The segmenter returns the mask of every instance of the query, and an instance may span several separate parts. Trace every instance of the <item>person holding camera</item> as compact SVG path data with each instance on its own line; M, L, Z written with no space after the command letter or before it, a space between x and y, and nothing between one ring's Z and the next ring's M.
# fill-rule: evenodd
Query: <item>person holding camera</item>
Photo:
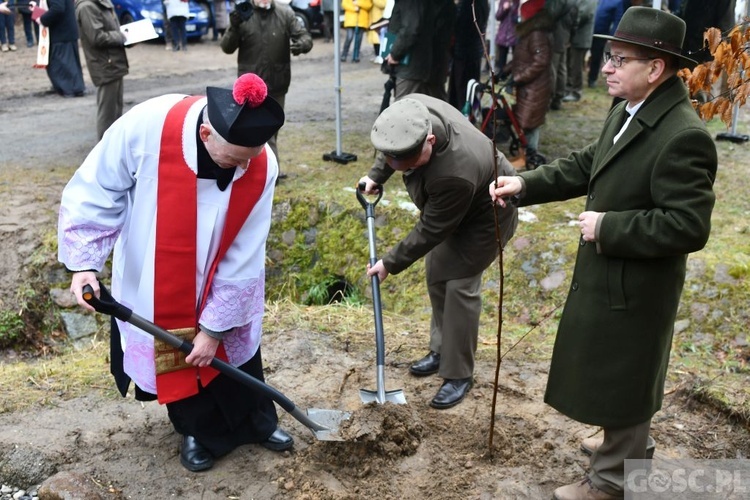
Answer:
M220 42L221 50L228 55L238 51L238 76L248 73L256 73L267 83L268 92L283 108L286 94L291 80L291 55L297 55L309 52L313 44L311 35L297 20L290 6L277 3L272 0L250 0L236 4L235 8L229 15L230 25ZM278 162L277 135L275 134L268 142ZM287 177L280 170L278 180Z

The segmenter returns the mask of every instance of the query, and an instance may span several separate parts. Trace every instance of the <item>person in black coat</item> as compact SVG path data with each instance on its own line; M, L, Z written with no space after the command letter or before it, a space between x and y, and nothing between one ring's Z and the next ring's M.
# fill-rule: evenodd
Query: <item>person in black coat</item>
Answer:
M482 34L486 29L489 13L489 3L485 0L459 0L456 12L455 39L452 49L452 63L449 82L448 102L459 110L463 108L466 98L466 88L468 83L471 79L480 80L482 58L484 54L484 42ZM473 22L475 14L477 25Z
M43 26L49 28L50 45L49 54L49 60L46 70L55 92L64 97L80 97L84 95L85 89L78 45L79 34L75 10L74 0L48 0L48 11L39 17L39 23Z

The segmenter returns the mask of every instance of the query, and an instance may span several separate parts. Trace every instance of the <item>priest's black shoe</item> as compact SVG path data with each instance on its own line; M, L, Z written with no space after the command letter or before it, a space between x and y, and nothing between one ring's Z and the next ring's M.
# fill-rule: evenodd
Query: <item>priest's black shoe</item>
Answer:
M412 364L409 369L411 374L418 376L425 376L437 373L439 369L440 361L440 354L432 351L430 351L426 356Z
M473 379L471 377L462 379L446 379L436 395L431 401L430 406L437 409L446 409L454 406L461 402L469 391L473 384Z
M294 441L292 437L281 428L277 428L268 439L260 443L264 447L273 451L283 451L292 448Z
M214 459L210 452L203 446L196 441L194 437L190 436L183 436L181 448L180 459L181 464L189 471L196 472L210 469L214 464Z

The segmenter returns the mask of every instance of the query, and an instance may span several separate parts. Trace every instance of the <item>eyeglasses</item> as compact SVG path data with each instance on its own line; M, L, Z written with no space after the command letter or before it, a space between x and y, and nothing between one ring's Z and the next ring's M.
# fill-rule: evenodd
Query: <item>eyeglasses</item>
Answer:
M620 68L623 64L625 62L629 60L637 60L640 61L651 60L655 59L651 57L643 58L624 56L615 55L605 51L604 56L604 63L610 62L614 68Z

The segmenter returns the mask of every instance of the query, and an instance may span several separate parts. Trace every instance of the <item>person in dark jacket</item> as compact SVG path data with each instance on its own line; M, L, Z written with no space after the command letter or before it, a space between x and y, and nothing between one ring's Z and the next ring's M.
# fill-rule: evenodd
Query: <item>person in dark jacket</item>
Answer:
M466 99L466 88L469 81L473 79L479 81L481 73L481 65L484 53L484 42L482 34L486 29L489 13L489 4L487 0L460 0L456 8L455 37L451 53L452 57L448 93L448 102L459 110L462 110ZM476 15L476 21L480 31L479 32L473 20Z
M228 55L238 50L238 76L248 73L257 74L266 82L269 94L284 108L285 99L291 80L291 56L306 53L312 49L313 43L311 35L297 20L291 8L285 5L277 3L272 0L250 0L250 17L243 19L237 6L230 14L230 25L220 42L221 50ZM277 134L267 141L279 163L277 144ZM286 178L280 169L278 179Z
M554 21L544 7L544 0L531 0L521 5L521 20L516 27L516 43L511 61L502 72L511 75L515 91L516 102L513 106L513 111L528 141L527 156L534 153L539 148L540 127L544 123L553 91L552 86L552 32L554 28Z
M570 45L566 55L567 72L566 89L562 102L576 102L581 100L583 91L583 77L585 57L591 46L594 27L594 17L597 4L596 0L577 0L577 17L575 26L571 33Z
M629 0L600 0L597 6L594 19L594 34L605 35L612 35L622 16L631 3ZM596 84L597 80L601 70L602 59L606 42L606 40L598 37L592 37L588 67L588 87L593 88Z
M676 316L684 283L688 253L700 251L708 240L715 197L713 186L717 169L717 151L711 135L691 105L686 86L677 76L678 69L696 64L680 54L686 25L679 17L650 7L632 7L625 12L613 36L598 34L611 42L603 70L610 95L624 99L610 110L599 138L582 150L516 177L500 177L490 185L490 196L501 205L507 204L504 198L516 196L520 205L527 206L585 196L585 209L578 217L578 253L551 360L545 402L572 419L603 428L603 440L594 447L588 475L580 482L556 489L553 497L560 500L623 498L625 459L646 459L651 418L661 407Z
M681 4L681 10L680 17L686 22L686 32L684 49L686 54L700 63L709 61L713 59L707 47L704 46L704 34L707 29L713 27L717 28L726 34L734 26L735 0L683 0Z
M403 172L403 181L412 200L420 211L419 220L406 237L367 270L370 276L377 274L381 282L390 274L398 274L420 259L425 258L427 285L432 312L428 355L410 365L410 373L416 376L428 376L436 373L445 380L429 405L437 409L450 408L460 403L473 385L474 356L477 346L480 314L482 309L481 286L483 272L495 259L499 252L494 211L486 192L486 182L494 177L496 154L498 171L509 174L514 170L502 153L496 151L491 140L475 127L457 110L444 101L422 94L412 94L387 107L375 121L370 136L374 147L386 156L388 163L381 168L374 167L358 182L365 183L365 193L376 193L376 185L385 183L396 171ZM503 246L512 237L517 224L517 210L511 208L500 211L498 232Z
M515 27L518 21L518 16L520 5L520 0L506 0L499 3L495 16L499 24L498 25L494 42L496 46L495 71L499 75L507 63L509 54L516 41L515 31Z
M553 96L549 106L553 110L562 110L562 99L565 95L565 89L567 82L567 51L570 45L571 34L577 18L577 0L546 0L545 8L554 21L555 25L553 32L552 74L553 82Z
M48 0L48 10L38 18L41 25L49 28L50 45L49 60L46 70L55 92L65 97L80 97L84 95L85 88L78 46L79 33L76 18L74 0Z
M129 66L124 44L125 36L121 31L114 7L110 0L76 0L76 15L81 34L81 41L88 68L92 81L97 88L97 117L96 121L97 139L100 140L110 125L123 114L123 77L128 74Z
M396 37L385 61L394 68L396 79L394 98L398 99L410 93L422 93L447 101L445 82L448 72L450 38L453 33L453 20L455 16L455 6L452 0L436 0L432 3L421 0L398 0L394 5L388 28L389 36Z

